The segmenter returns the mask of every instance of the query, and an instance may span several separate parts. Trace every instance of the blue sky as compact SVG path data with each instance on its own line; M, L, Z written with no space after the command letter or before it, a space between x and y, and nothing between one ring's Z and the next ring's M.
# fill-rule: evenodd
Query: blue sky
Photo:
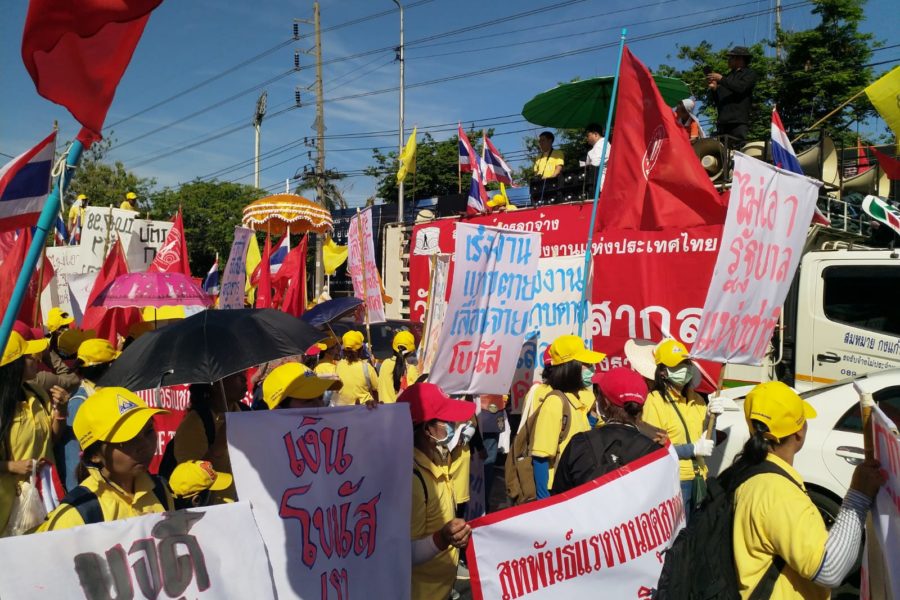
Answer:
M262 127L261 187L283 190L284 180L312 163L302 138L314 139L315 100L313 55L301 53L301 71L292 73L295 49L305 52L313 47L312 25L301 24L301 41L290 42L293 18L312 18L312 2L273 0L239 1L167 0L153 14L106 119L117 141L110 155L141 176L154 177L162 187L218 173L218 179L252 184L253 130L250 124L260 84L267 82L269 113ZM568 79L613 73L619 29L627 25L631 39L681 28L685 31L629 43L634 53L652 68L661 63L675 63L676 46L708 40L717 48L733 44L749 45L772 34L772 14L705 26L706 22L770 9L775 0L708 1L636 0L629 2L528 0L484 2L469 0L406 1L406 44L406 133L415 125L441 139L451 136L454 122L495 127L495 144L515 165L523 157L524 137L541 131L520 118L521 106L535 94ZM394 12L352 25L334 27L396 7L390 0L325 0L321 3L325 91L326 167L351 173L371 164L371 148L397 149L398 92L394 91L353 98L349 96L397 87L399 77L392 47L398 43L398 14ZM9 2L0 26L0 70L4 91L0 96L0 153L13 156L43 138L58 119L62 139L72 139L78 128L66 110L38 97L21 61L20 44L27 2ZM864 28L883 40L892 40L892 0L869 0ZM784 0L783 27L802 30L815 24L808 5L790 8L797 1ZM351 177L341 182L351 206L361 204L376 188L373 178ZM181 92L284 42L284 46L192 92ZM414 84L512 63L524 66L420 86ZM606 43L608 47L544 61L537 60ZM876 61L897 58L896 48L875 53ZM301 86L302 107L293 109L295 87ZM177 98L137 116L132 115L177 94ZM216 140L195 145L220 133ZM512 18L531 10L536 14Z

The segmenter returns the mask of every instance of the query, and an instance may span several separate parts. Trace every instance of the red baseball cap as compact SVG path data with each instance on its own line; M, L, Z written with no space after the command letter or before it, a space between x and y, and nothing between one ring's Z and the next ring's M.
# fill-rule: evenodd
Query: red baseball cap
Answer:
M444 393L440 387L432 383L423 382L415 384L410 386L398 396L397 402L404 402L409 404L413 424L425 423L435 419L448 422L462 422L471 418L475 412L475 407L474 403L452 399Z
M44 337L43 329L30 327L22 321L16 320L13 325L13 330L20 334L26 341L30 341L43 339Z
M643 406L648 394L648 389L644 378L638 373L626 367L617 367L605 372L596 372L590 381L598 385L603 395L611 404L622 407L628 402L635 402Z
M542 358L542 363L544 367L550 366L551 362L550 347L548 346L543 353Z

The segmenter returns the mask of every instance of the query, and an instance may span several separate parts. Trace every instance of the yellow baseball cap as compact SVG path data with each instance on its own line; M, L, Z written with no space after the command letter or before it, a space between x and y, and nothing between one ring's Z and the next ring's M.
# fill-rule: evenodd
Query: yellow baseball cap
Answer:
M549 352L551 360L551 365L556 366L572 361L578 361L587 364L596 364L602 361L606 355L602 353L586 349L583 341L579 336L573 335L564 335L556 338L549 348Z
M771 436L780 439L795 433L801 429L806 420L817 417L815 409L786 384L776 381L758 384L747 395L744 402L745 417L750 431L755 431L750 421L755 420L763 423L767 426Z
M401 347L408 352L415 350L415 339L413 334L409 331L405 330L401 330L394 335L392 342L392 347L395 352L399 352Z
M342 344L343 348L351 350L359 350L363 347L365 336L360 332L355 330L351 330L342 335Z
M501 194L495 194L487 203L488 206L493 208L496 207L508 205L508 199L505 195Z
M299 363L290 362L282 365L273 370L263 381L263 400L270 409L274 409L287 398L308 399L318 398L338 384L339 380L320 377L306 366Z
M107 387L101 389L86 399L77 412L72 426L74 434L83 451L96 442L120 443L129 441L139 434L154 415L168 413L168 411L149 407L133 392L121 387Z
M48 332L52 333L60 329L61 327L69 325L74 322L74 318L57 307L53 307L49 312L46 319L46 324Z
M136 193L132 192L127 192L125 197L126 197L127 200L132 200L137 199L137 197Z
M82 200L87 199L87 196L84 194L82 193L77 195L76 200Z
M169 479L169 484L174 496L180 498L190 498L206 490L219 491L227 489L232 485L233 479L232 475L228 473L215 471L209 461L190 460L179 464L173 470Z
M44 338L28 341L23 338L22 335L15 331L11 331L10 336L5 348L0 362L0 366L4 366L24 356L42 352L49 346L49 339Z
M675 339L670 338L659 343L654 350L654 359L657 365L661 364L670 368L674 368L682 362L691 358L684 344Z
M320 351L324 351L335 346L338 342L337 338L333 336L329 336L316 344Z
M79 346L77 352L77 358L82 362L83 366L93 366L110 362L116 359L120 356L121 352L117 350L105 339L98 338L94 338L83 341Z
M57 342L57 347L64 353L70 355L76 354L81 344L86 340L97 337L96 331L92 329L86 330L74 329L70 328L61 333Z

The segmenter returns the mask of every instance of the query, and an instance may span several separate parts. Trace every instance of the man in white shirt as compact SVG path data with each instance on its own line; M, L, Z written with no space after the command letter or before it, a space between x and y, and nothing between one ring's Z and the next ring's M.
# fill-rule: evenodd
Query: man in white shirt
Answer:
M586 162L586 166L599 167L604 140L601 126L597 124L589 124L586 129L586 140L589 146L591 147L587 155ZM600 183L602 191L603 180L604 180L611 153L611 144L607 144L606 157Z

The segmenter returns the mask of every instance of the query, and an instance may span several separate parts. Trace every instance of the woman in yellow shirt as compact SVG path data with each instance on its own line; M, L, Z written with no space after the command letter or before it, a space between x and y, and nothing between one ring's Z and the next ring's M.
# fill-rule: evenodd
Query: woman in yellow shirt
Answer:
M415 350L415 338L411 332L403 330L396 333L392 341L393 356L385 360L381 365L378 376L378 400L383 403L394 403L399 393L416 382L419 375L417 367L412 364L408 364L408 358Z
M378 375L373 366L362 355L364 340L363 333L351 329L342 336L343 358L336 364L336 374L343 384L340 390L331 396L334 406L368 404L377 402L378 390Z
M151 418L166 411L149 407L134 393L124 388L106 387L91 395L82 405L75 417L73 429L83 452L80 471L81 484L66 495L37 531L53 531L91 523L110 521L175 509L171 495L161 479L148 475L148 468L156 447L156 435Z
M708 404L693 390L700 375L692 362L685 346L675 339L666 339L656 346L654 353L656 372L654 390L649 394L643 410L643 421L665 431L679 458L679 468L686 520L693 509L702 499L705 491L704 483L707 470L702 458L711 456L715 443L704 436L704 424L707 414L721 414L724 410L721 399L712 399Z
M37 361L34 356L44 351L50 342L45 338L27 341L18 333L13 331L0 360L0 536L6 528L19 486L30 479L35 463L53 462L53 441L61 435L65 425L67 393L56 386L51 389L52 401L43 390L25 382L34 378L37 371Z

